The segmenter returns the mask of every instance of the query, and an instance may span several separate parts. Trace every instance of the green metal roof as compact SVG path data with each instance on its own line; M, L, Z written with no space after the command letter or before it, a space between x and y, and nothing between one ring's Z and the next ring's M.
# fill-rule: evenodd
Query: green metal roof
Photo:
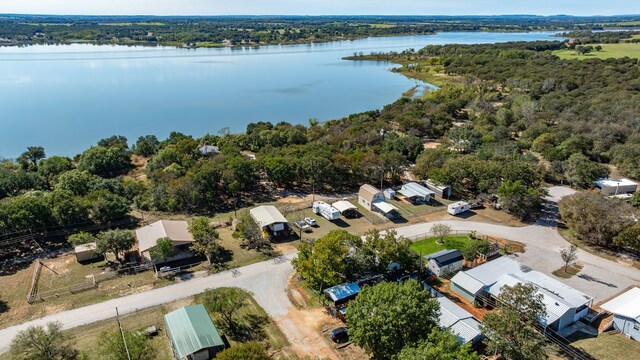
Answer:
M169 334L174 346L179 359L203 349L225 345L205 308L202 304L195 305L184 307L165 315L165 320Z

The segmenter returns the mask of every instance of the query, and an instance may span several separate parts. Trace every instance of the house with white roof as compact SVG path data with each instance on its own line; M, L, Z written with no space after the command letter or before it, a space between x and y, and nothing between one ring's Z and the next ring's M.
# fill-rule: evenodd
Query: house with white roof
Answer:
M475 344L482 340L483 335L480 329L480 322L473 317L473 315L462 308L449 299L438 293L436 299L440 305L440 315L438 323L441 328L449 328L462 344L467 344L468 343Z
M431 197L435 195L435 192L415 182L411 182L404 184L398 192L400 194L406 199L412 203L426 203L430 201Z
M496 260L489 262L470 270L458 273L451 281L451 290L468 300L473 301L477 299L496 298L503 291L505 286L512 287L518 284L530 284L535 286L537 294L540 295L545 306L546 314L544 318L539 320L543 326L558 331L574 323L586 315L593 302L593 298L559 281L539 272L534 271L507 257L503 257Z
M275 206L269 205L263 205L250 210L250 215L254 221L262 231L264 237L268 238L286 236L290 234L290 230L288 221L279 211Z
M635 340L640 342L640 288L634 287L600 306L601 308L614 315L613 325L615 329Z
M631 180L625 178L621 179L602 178L595 181L595 185L603 195L610 196L617 196L631 194L635 193L637 191L638 185L637 183Z

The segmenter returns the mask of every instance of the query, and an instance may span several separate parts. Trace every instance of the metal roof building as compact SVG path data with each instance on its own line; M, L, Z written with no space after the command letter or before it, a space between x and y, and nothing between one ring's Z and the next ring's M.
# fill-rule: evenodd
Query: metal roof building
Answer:
M341 200L343 201L338 201L333 203L332 206L342 213L349 211L356 210L357 210L357 207L350 202L345 200Z
M193 237L188 229L188 223L184 221L160 220L151 224L138 229L135 231L140 253L145 252L156 246L157 240L163 238L170 238L174 247L187 244L193 243L194 241Z
M267 205L263 205L250 210L250 215L254 221L260 228L264 232L262 236L268 237L272 236L276 237L281 236L286 236L288 233L288 221L279 211L275 206Z
M632 338L640 342L640 288L635 287L601 305L601 308L613 314L614 314L614 328Z
M472 314L468 312L441 294L436 292L436 299L440 305L440 315L438 323L441 328L449 328L462 344L470 343L476 343L482 339L482 333L480 329L480 322L474 318Z
M360 291L360 286L356 283L343 283L335 286L324 290L325 297L327 297L337 305L344 303L354 298Z
M178 359L198 360L214 358L216 353L224 349L225 345L210 317L205 308L205 307L201 304L181 308L165 315L165 322L167 326L167 333L171 340L174 351Z
M409 182L409 183L402 185L401 189L397 192L404 196L408 199L412 201L416 201L427 202L430 200L431 196L435 195L435 192L417 183L413 182Z
M462 254L459 250L454 249L452 250L442 250L425 256L429 270L438 276L450 274L462 269L463 262L464 258Z

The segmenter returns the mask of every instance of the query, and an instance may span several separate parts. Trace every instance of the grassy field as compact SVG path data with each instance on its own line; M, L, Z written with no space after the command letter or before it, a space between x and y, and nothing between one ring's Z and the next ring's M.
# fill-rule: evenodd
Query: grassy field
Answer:
M576 340L571 344L576 347L581 348L598 360L607 360L630 359L637 358L640 353L640 343L631 339L627 339L624 335L613 332L599 334L597 337L589 337L579 338L579 335L574 335L573 339Z
M445 238L444 246L437 243L438 238L429 238L416 242L411 245L411 248L418 253L424 255L430 254L438 251L443 250L457 249L461 250L468 246L472 242L477 240L472 240L466 235L453 235Z
M640 43L632 44L634 43L619 43L617 44L601 44L603 50L598 52L596 51L583 55L579 55L576 51L567 49L568 50L559 50L552 52L562 59L571 59L569 60L577 59L581 60L597 58L600 59L629 57L640 59Z

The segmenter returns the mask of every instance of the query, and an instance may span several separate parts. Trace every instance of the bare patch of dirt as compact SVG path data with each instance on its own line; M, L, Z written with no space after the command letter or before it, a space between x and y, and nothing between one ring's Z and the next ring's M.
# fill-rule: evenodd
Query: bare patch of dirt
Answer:
M322 330L328 329L333 318L326 314L323 308L308 310L300 310L295 308L291 308L286 316L274 318L275 322L290 342L292 350L299 356L305 356L311 354L318 357L336 360L340 359L334 350L328 339L322 334Z
M442 144L439 142L427 142L423 143L424 150L429 149L433 149L438 147Z

